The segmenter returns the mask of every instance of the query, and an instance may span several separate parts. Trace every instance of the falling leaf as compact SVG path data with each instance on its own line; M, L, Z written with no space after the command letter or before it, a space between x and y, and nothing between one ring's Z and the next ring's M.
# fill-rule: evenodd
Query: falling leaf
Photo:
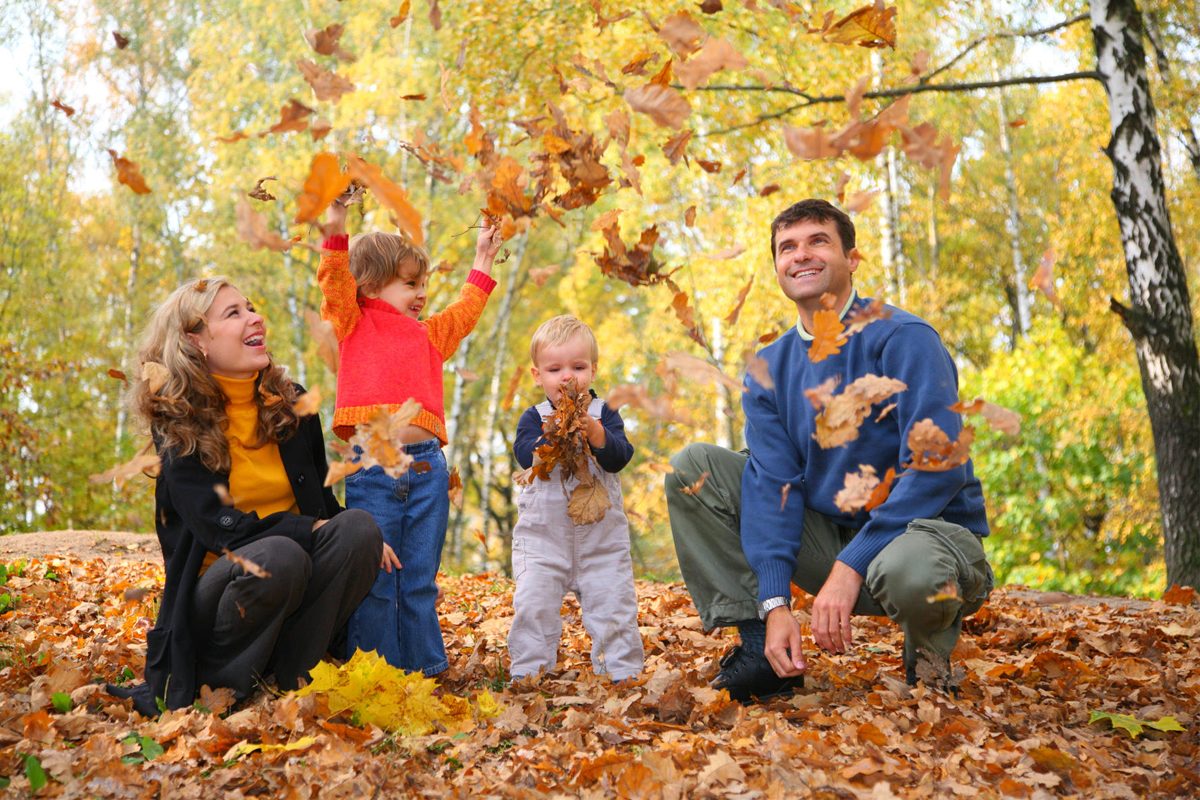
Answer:
M337 373L339 366L339 346L331 322L321 319L317 313L310 309L305 309L304 315L309 328L310 335L317 344L317 354L332 372Z
M882 496L885 500L891 484L895 477L895 469L889 469L886 484L878 478L876 469L869 465L859 465L859 471L846 473L843 487L834 497L834 505L845 514L852 514L862 510L868 511L881 503L882 499L871 506L872 499L877 499L876 491L884 485Z
M223 506L230 507L237 507L237 499L232 496L226 484L222 483L212 485L214 492Z
M263 185L267 181L273 181L277 180L275 176L268 176L258 180L253 190L247 193L247 197L263 201L272 201L277 198L268 192Z
M850 383L840 394L832 394L837 382L836 377L813 389L805 390L805 394L819 412L815 420L815 431L813 437L823 449L842 446L858 438L860 427L869 415L872 406L908 388L904 382L891 378L867 374Z
M874 420L877 422L881 422L885 417L897 407L897 403L891 403L881 409Z
M126 49L131 42L130 38L120 32L114 31L113 30L112 35L117 48L117 49L122 50Z
M664 360L665 367L683 377L696 382L715 385L724 385L732 391L740 393L745 390L743 385L727 375L716 366L703 359L682 352L673 352L668 354Z
M108 376L121 381L128 385L129 381L125 373L119 369L111 368L107 370Z
M355 91L355 86L347 79L331 71L323 69L313 62L306 59L300 59L295 62L306 81L310 86L318 100L338 103L343 95Z
M852 214L861 212L873 205L878 196L881 194L881 190L869 190L854 193L848 196L845 201L845 211Z
M606 405L615 410L628 406L646 411L652 417L665 421L686 422L676 411L669 396L652 396L644 385L622 384L612 387L605 399Z
M365 468L379 465L388 476L396 478L408 470L414 459L404 450L403 443L399 437L421 410L421 404L412 399L397 407L391 408L384 406L377 408L367 421L356 425L355 434L349 439L349 446L360 448L359 464Z
M464 496L464 488L462 480L457 467L452 467L449 472L448 491L448 496L451 504L457 508L461 508Z
M265 248L279 252L285 252L291 248L292 242L281 237L276 233L267 229L266 218L254 210L244 198L239 198L235 210L235 229L238 236L249 244L255 249Z
M870 324L876 321L888 319L892 316L892 311L880 300L876 299L867 304L854 307L846 316L844 320L846 337L851 336L861 332Z
M170 374L166 367L160 363L151 361L147 361L142 364L140 379L146 383L148 393L152 395L158 394L168 380Z
M645 86L628 89L624 92L624 98L633 110L648 115L657 125L678 129L692 112L691 105L681 94L672 88L650 84Z
M720 12L723 8L722 0L704 0L698 5L701 11L706 14L714 14Z
M950 406L950 410L962 414L977 414L983 416L992 428L1013 436L1018 435L1021 427L1021 415L1001 406L991 403L979 397L970 403L959 402Z
M823 41L836 44L855 45L867 48L896 47L896 32L895 19L897 11L895 6L884 8L882 3L876 3L858 9L826 27L809 32L819 33Z
M752 271L750 278L737 295L733 307L729 313L724 317L723 322L730 327L735 327L745 302L752 287L757 273Z
M291 98L286 105L281 108L280 121L267 130L258 135L264 136L270 133L280 133L304 130L308 125L308 117L314 113L313 109Z
M621 209L612 209L598 216L591 224L591 230L596 231L603 231L604 229L618 224L618 216L622 213Z
M792 487L791 484L784 484L781 486L780 497L780 512L785 511L788 498Z
M743 359L746 372L758 385L768 390L773 390L775 385L769 370L769 365L767 361L756 353L752 346L743 351Z
M127 186L136 194L142 195L151 193L151 189L147 185L140 171L138 164L118 155L115 150L107 149L117 170L118 181Z
M1026 120L1019 118L1009 123L1009 127L1014 129L1022 127L1026 125Z
M767 185L760 189L758 193L760 197L767 197L781 190L780 184L773 183Z
M688 13L680 11L666 18L659 29L658 34L676 54L686 56L699 49L699 43L704 34L704 29Z
M360 182L385 206L395 214L400 228L417 246L424 245L424 236L420 214L410 201L405 190L387 178L379 167L373 165L354 155L349 155L347 159L348 165L348 177Z
M439 2L439 0L430 0L429 19L431 26L436 31L440 31L442 24L442 17Z
M479 375L473 371L465 368L457 368L456 370L457 374L461 377L464 382L471 382L479 379Z
M667 140L662 149L671 164L675 164L682 158L687 164L687 158L686 151L694 132L690 129L686 129Z
M838 312L830 309L822 309L815 312L813 316L813 338L809 350L809 360L814 363L818 363L839 352L847 340L845 329Z
M697 54L675 68L675 72L683 86L689 90L693 90L704 83L715 73L722 70L741 70L748 65L748 60L725 39L713 37L708 39Z
M228 136L220 136L214 137L220 142L229 144L249 138L249 134L242 131L238 131Z
M739 244L735 244L730 247L711 253L701 254L700 257L718 260L729 260L737 257L746 251L746 246Z
M142 450L129 461L118 465L102 473L89 475L89 481L98 484L113 483L117 489L121 489L128 481L136 476L156 471L161 464L160 457L152 451L153 445L148 443Z
M689 227L694 227L696 215L696 207L693 205L685 209L684 220L685 225Z
M803 129L787 126L783 128L785 143L789 150L798 157L805 160L814 160L834 157L840 154L840 150L832 144L831 138L825 128L825 120L815 126Z
M410 12L411 0L401 0L397 14L389 19L389 25L393 28L397 27L406 20Z
M958 583L952 579L946 582L943 586L939 588L935 594L927 596L926 601L931 604L935 603L953 601L961 601L961 596Z
M913 425L909 432L907 444L912 454L912 461L906 466L917 471L942 472L956 468L966 463L970 457L969 451L974 438L974 429L969 426L963 426L958 438L952 442L946 433L930 419L926 418L919 421Z
M319 388L314 388L299 396L292 407L298 417L310 416L319 413L322 401L322 397Z
M632 16L633 12L629 10L610 17L603 16L600 0L590 0L593 10L596 15L595 25L599 30L603 30L608 26Z
M1029 282L1029 287L1038 289L1056 308L1061 308L1061 302L1056 290L1053 273L1053 269L1057 258L1054 248L1048 248L1042 255L1037 269Z
M344 31L344 26L340 24L331 24L325 28L310 30L305 33L305 37L315 52L322 55L333 56L340 60L348 63L356 60L355 56L342 48L339 41ZM392 27L396 27L395 23Z
M719 162L706 160L697 158L696 163L707 173L719 173L722 168L722 164Z
M701 489L712 474L707 471L703 471L700 475L691 485L681 486L679 490L685 494L694 496L699 494Z
M357 472L362 468L362 464L350 462L331 462L324 482L324 487L331 487L348 476Z
M604 253L595 256L595 260L604 275L622 280L634 286L651 285L669 280L669 274L662 269L661 264L653 257L653 250L659 238L659 233L655 224L642 231L636 244L631 248L624 243L620 236L619 226L614 223L603 230L606 245Z
M341 195L350 184L351 176L341 172L336 155L328 152L320 152L314 156L300 196L297 198L298 212L293 222L297 224L314 221L321 215L334 199Z
M60 99L56 99L51 102L51 106L65 113L68 118L72 116L77 112L73 107L66 104Z
M548 267L536 268L530 268L529 272L530 280L539 288L545 285L548 279L560 271L560 265L552 265Z

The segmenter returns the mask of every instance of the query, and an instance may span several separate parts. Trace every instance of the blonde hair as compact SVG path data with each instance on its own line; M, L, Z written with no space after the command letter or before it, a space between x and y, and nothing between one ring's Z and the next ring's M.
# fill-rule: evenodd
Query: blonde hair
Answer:
M418 279L427 273L430 267L429 257L425 250L401 235L376 231L357 235L351 238L349 246L350 270L357 284L359 291L365 294L376 294L392 281L400 277ZM412 273L413 265L417 269Z
M544 322L534 332L530 345L531 360L536 367L539 352L545 347L561 345L580 335L584 336L589 344L592 364L598 363L598 343L590 327L572 315L558 315Z
M232 466L225 430L227 398L212 375L203 353L187 335L201 332L206 327L206 315L220 290L231 283L224 277L189 280L174 291L155 309L143 334L130 391L130 404L134 413L148 428L160 453L171 451L174 456L198 455L204 467L216 472L227 472ZM288 439L298 426L298 418L292 406L297 393L285 370L272 362L256 378L255 402L259 413L256 431L258 444ZM161 364L166 370L165 383L154 393L143 375L144 365L151 362ZM264 399L273 395L283 399L268 405Z

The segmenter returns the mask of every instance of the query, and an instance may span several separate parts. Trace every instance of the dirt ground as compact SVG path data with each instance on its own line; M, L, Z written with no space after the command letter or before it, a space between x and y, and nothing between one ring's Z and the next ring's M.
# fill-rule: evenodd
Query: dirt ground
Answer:
M103 557L137 561L161 560L161 551L154 533L140 533L86 530L61 530L15 534L0 536L0 561L8 561L49 556L72 556L84 559Z

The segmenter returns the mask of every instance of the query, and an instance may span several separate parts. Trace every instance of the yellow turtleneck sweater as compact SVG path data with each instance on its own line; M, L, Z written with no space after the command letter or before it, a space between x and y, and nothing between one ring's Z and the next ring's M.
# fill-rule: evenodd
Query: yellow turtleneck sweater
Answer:
M225 431L229 446L231 461L229 493L237 509L245 513L256 512L261 518L280 511L299 512L298 506L276 442L272 441L256 447L257 407L255 401L255 378L238 379L212 374L229 400L226 407L228 419ZM205 561L205 568L219 556L210 553Z

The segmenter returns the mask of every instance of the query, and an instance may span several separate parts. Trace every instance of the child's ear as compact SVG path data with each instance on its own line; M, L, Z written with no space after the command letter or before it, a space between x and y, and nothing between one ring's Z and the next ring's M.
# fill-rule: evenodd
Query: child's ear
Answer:
M539 381L540 377L540 373L539 369L535 366L530 366L530 373L535 382Z

